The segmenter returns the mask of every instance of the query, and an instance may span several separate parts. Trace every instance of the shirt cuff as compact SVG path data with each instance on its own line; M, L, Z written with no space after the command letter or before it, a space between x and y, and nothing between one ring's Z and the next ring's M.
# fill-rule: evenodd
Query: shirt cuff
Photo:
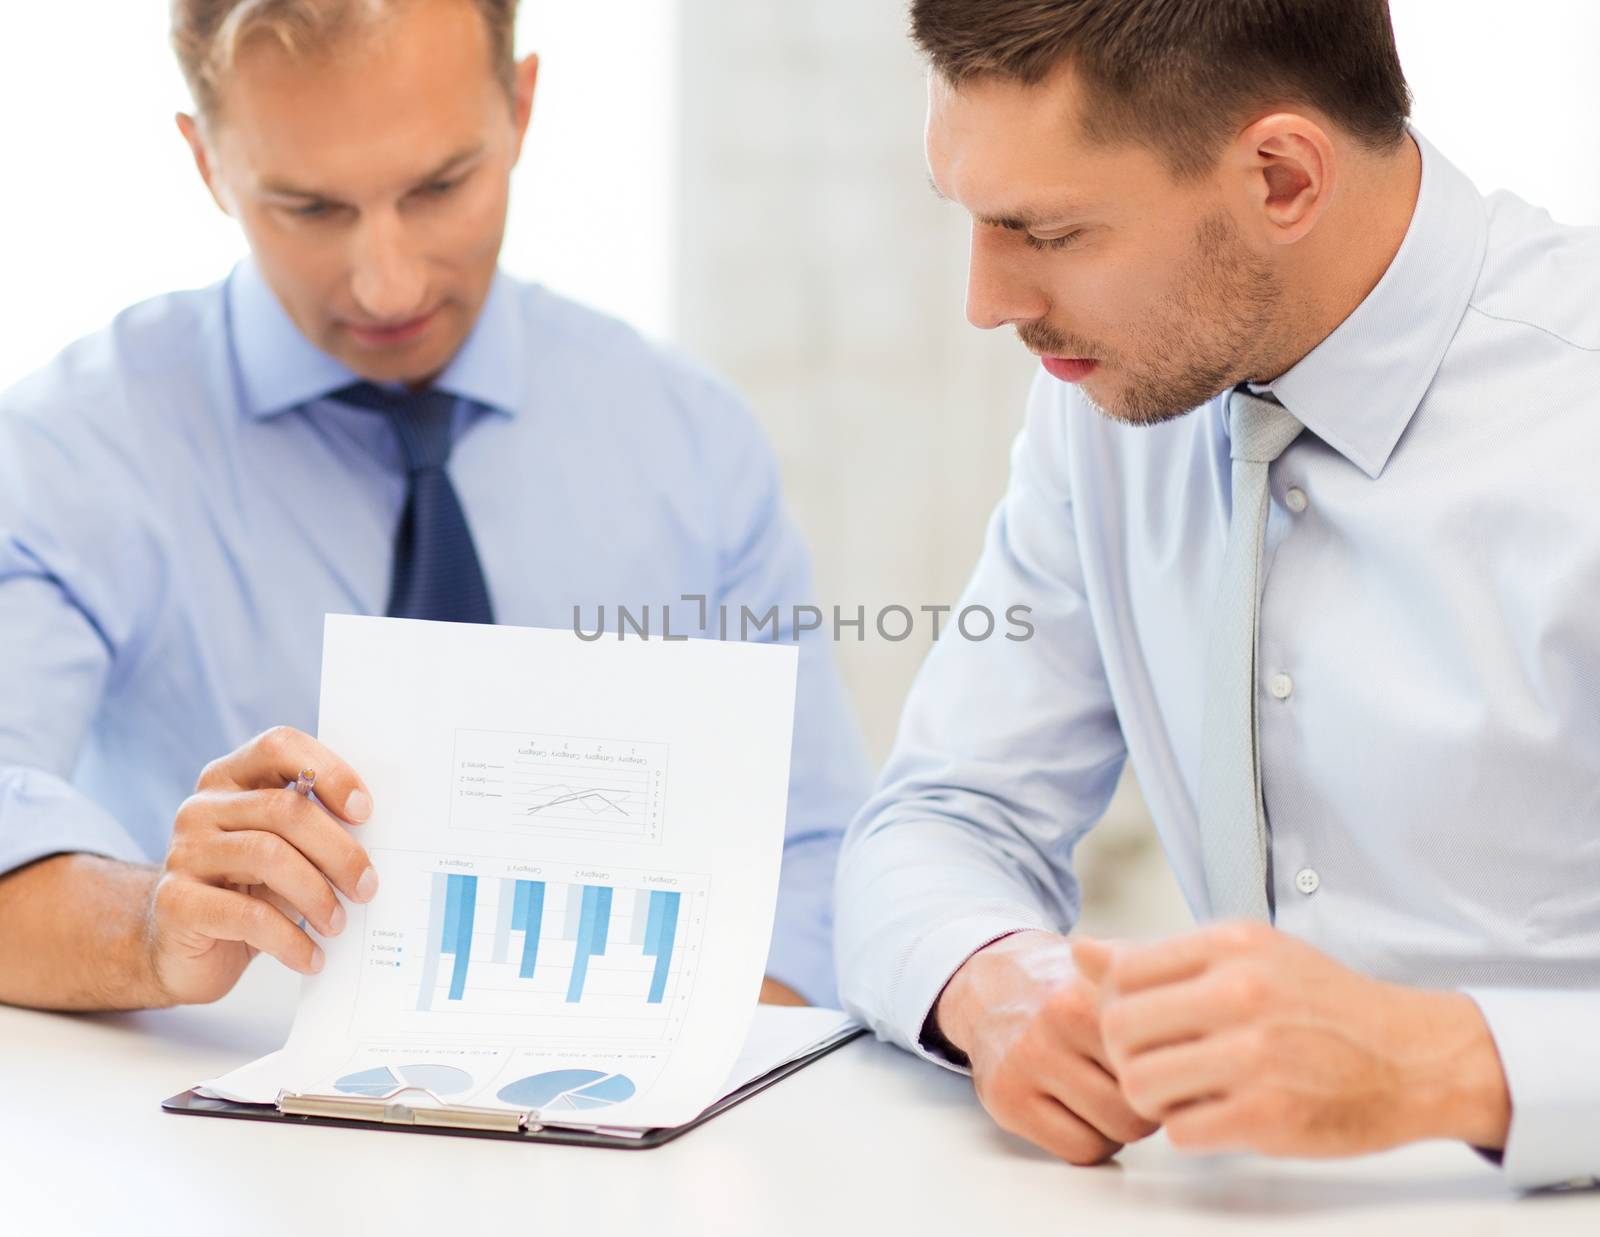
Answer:
M1479 1005L1497 1048L1510 1090L1512 1117L1502 1163L1509 1183L1521 1189L1593 1183L1600 1172L1600 993L1530 989L1465 989L1465 993Z
M993 908L943 924L917 942L907 958L896 988L892 1006L893 1038L920 1057L949 1070L967 1075L971 1071L967 1063L950 1055L950 1047L941 1034L928 1036L935 1004L953 975L977 952L1007 935L1030 930L1059 931L1040 917L1020 907Z
M774 930L765 974L792 989L811 1004L830 1008L838 1006L838 997L833 958L833 903L835 871L842 834L829 832L791 839L784 848Z
M0 876L53 854L90 853L133 864L149 861L131 835L104 809L59 776L39 770L14 766L0 769Z

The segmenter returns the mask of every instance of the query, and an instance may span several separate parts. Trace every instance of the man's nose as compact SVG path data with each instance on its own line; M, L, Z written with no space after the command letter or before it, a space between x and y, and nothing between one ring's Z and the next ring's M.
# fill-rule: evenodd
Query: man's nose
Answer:
M426 269L423 260L409 249L403 223L394 211L378 214L362 221L353 241L351 288L356 304L370 317L380 323L402 322L424 310L423 299L426 294Z
M1036 320L1046 316L1050 308L1049 299L1035 281L1029 277L1024 254L1019 254L1013 237L999 229L976 223L972 229L966 308L967 321L982 330Z

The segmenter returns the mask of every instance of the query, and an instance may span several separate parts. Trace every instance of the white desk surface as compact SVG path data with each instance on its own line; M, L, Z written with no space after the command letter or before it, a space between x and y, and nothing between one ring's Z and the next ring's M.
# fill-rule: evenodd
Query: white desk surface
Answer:
M22 1234L209 1232L219 1234L466 1234L496 1231L570 1235L766 1234L999 1235L1058 1233L1105 1235L1263 1233L1458 1234L1600 1234L1600 1191L1516 1197L1493 1170L1464 1147L1436 1143L1352 1162L1276 1162L1254 1157L1198 1158L1177 1153L1159 1136L1125 1150L1113 1166L1072 1169L997 1131L978 1106L967 1081L867 1039L850 1045L663 1149L615 1151L396 1133L302 1127L164 1114L158 1101L281 1044L296 995L292 976L259 959L233 994L215 1006L119 1015L53 1015L0 1007L0 1232Z

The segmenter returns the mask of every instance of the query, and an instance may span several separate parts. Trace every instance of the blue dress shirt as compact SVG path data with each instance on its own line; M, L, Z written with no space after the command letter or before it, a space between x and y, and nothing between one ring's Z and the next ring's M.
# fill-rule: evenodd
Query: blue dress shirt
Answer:
M315 732L323 614L384 612L406 480L398 442L385 418L322 398L355 376L308 343L248 261L220 285L139 304L0 397L0 873L54 852L87 851L131 861L160 860L175 812L204 765L274 723ZM811 599L808 555L781 502L776 464L760 429L730 390L609 319L500 274L470 335L436 385L461 397L450 467L501 622L572 630L576 606L591 631L598 606L640 609L703 593L712 625L717 604L787 612ZM822 632L802 637L785 859L769 973L816 1001L832 1002L831 901L837 841L871 781L862 745ZM696 634L697 606L674 605L673 632Z
M1424 171L1413 221L1392 265L1362 305L1269 389L1308 429L1271 468L1271 506L1263 561L1256 707L1277 925L1360 971L1400 983L1467 990L1483 1010L1508 1074L1514 1110L1505 1162L1513 1182L1537 1185L1600 1172L1600 485L1600 232L1564 227L1507 193L1486 197L1420 137ZM1027 643L946 641L935 646L914 688L894 755L843 847L839 895L840 978L846 1005L884 1035L920 1052L919 1031L948 977L977 949L1014 929L1070 929L1081 908L1071 849L1104 812L1125 760L1131 757L1179 884L1196 916L1209 917L1197 813L1207 633L1226 545L1232 481L1223 397L1158 428L1124 426L1097 415L1072 388L1041 377L1014 450L1011 480L963 604L1031 604L1038 633Z

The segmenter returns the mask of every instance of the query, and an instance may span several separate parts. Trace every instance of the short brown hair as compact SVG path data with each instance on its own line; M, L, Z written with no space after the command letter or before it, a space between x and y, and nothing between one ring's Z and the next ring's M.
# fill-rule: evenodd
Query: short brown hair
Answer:
M938 73L957 87L973 78L994 77L1037 85L1065 62L1082 77L1090 103L1084 131L1096 142L1131 140L1154 148L1178 176L1195 176L1210 169L1223 146L1249 119L1250 109L1279 102L1315 106L1370 149L1391 150L1404 138L1411 100L1395 47L1387 0L911 0L912 35Z
M216 111L219 81L229 71L240 48L250 39L265 36L275 39L287 52L296 53L322 47L389 14L402 0L171 0L171 41L199 112L206 116ZM470 0L483 17L489 35L494 72L510 92L514 75L514 27L519 0Z

